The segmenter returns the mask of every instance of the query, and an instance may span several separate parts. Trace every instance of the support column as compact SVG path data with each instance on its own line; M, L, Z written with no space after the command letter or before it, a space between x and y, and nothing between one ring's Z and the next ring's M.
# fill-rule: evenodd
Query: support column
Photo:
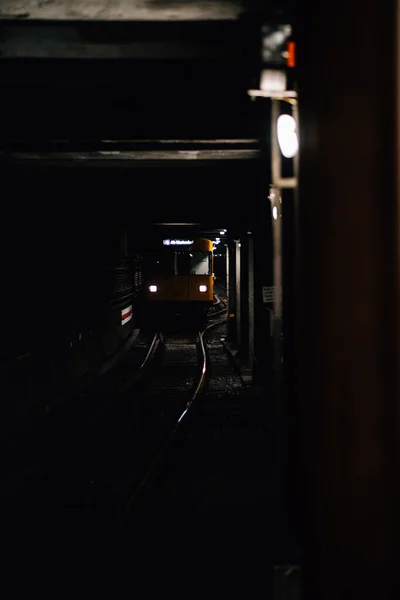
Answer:
M248 237L244 232L240 239L240 298L241 302L240 321L240 357L244 364L248 365L249 353L249 242Z
M269 198L271 202L272 210L273 257L273 324L274 354L273 363L278 389L280 392L282 371L282 274L282 204L281 189L271 186Z
M302 416L302 454L299 498L303 499L304 538L306 543L304 598L308 600L343 600L358 598L399 598L399 471L400 410L399 406L400 318L399 191L396 186L396 111L399 100L396 96L396 34L396 3L391 0L358 0L336 5L312 0L302 10L298 44L300 139L300 225L302 254L300 298L302 311L298 316L297 357L300 364L297 386Z
M239 349L241 345L242 339L242 331L241 327L242 319L241 292L241 244L240 239L235 239L235 291L236 303L235 326L235 330L236 332L235 337L237 348Z
M230 307L229 303L230 301L230 261L229 244L225 242L224 248L225 246L225 250L226 272L226 295L228 303L228 311L229 311ZM228 316L229 316L229 312L228 312Z
M269 388L272 376L273 356L273 328L272 324L273 304L266 301L264 290L272 287L273 283L272 260L272 242L271 209L268 197L268 185L267 190L262 201L263 212L257 225L254 229L253 252L254 282L254 349L255 361L253 373L253 383Z
M259 212L257 220L253 228L254 300L254 344L255 362L253 372L253 383L264 387L266 391L266 402L270 403L270 388L273 370L273 306L272 299L264 293L273 288L273 249L272 238L271 205L269 198L269 187L272 177L271 144L271 102L269 98L261 98L257 100L260 106L260 140L261 144L260 159L258 208Z
M229 240L226 247L227 257L227 284L228 306L228 316L227 341L231 344L236 347L237 344L236 333L236 245L233 240Z
M252 237L247 237L248 251L248 263L247 267L248 275L248 345L249 363L252 373L254 372L255 342L254 336L255 332L255 316L254 293L254 242Z

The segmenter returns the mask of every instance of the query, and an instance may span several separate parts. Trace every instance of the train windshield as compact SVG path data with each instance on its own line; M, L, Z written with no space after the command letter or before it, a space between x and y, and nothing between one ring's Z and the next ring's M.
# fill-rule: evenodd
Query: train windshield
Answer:
M147 253L144 260L145 266L146 271L151 275L175 275L174 258L173 253L157 252Z
M176 252L176 275L212 275L212 253L208 251L198 251L188 252Z

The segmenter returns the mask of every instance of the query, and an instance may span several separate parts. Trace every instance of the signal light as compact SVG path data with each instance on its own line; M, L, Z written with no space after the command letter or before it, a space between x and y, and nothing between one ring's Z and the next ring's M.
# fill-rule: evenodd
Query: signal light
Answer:
M289 41L287 47L287 67L295 67L296 65L296 46L294 41Z
M296 121L291 115L283 114L278 117L277 124L277 134L279 146L282 153L286 158L293 158L297 153L299 145L296 128Z

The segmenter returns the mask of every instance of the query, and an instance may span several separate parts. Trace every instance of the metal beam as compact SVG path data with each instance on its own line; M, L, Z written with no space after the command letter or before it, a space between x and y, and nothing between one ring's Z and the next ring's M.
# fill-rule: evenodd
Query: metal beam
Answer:
M99 23L61 22L12 22L0 20L0 50L2 58L27 58L136 59L183 59L216 57L221 58L240 58L245 31L242 25L234 22L186 23L113 23L103 22Z
M259 150L204 150L150 151L118 151L108 150L85 152L0 152L0 158L20 163L40 163L65 165L78 164L92 165L101 164L108 164L114 166L138 166L155 165L177 163L181 166L189 163L209 163L225 161L253 161L259 158Z
M256 68L260 59L261 31L259 19L252 17L243 19L209 20L180 20L172 21L158 20L154 21L126 20L117 21L101 20L82 21L78 19L70 20L30 20L4 19L0 18L0 50L2 58L74 58L97 59L159 59L222 58L243 60L244 55L251 59ZM263 62L263 67L285 65L284 50L285 45L273 46ZM288 26L273 22L267 27L271 37L282 35L282 29ZM260 95L260 90L249 90L249 95Z
M162 21L193 20L216 20L237 19L247 8L248 2L244 0L182 0L178 2L171 0L156 1L152 0L100 0L48 0L41 2L34 0L21 0L17 2L13 0L2 0L0 12L0 18L47 19L69 20L73 19L84 20L130 20L149 21L158 20ZM253 2L254 6L258 2Z
M97 140L45 139L11 139L2 146L11 152L22 153L27 152L40 153L53 152L68 153L95 152L106 151L116 153L123 153L156 151L165 153L176 152L209 151L228 152L240 150L246 151L259 149L260 143L258 139L146 139L119 140L105 139Z

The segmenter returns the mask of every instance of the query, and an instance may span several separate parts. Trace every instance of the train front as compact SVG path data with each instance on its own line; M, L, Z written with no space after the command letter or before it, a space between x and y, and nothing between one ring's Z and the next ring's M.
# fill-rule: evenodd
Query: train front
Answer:
M182 315L193 317L199 317L204 316L213 303L214 271L213 245L211 241L204 238L196 239L164 239L156 246L147 251L143 259L143 268L145 288L145 299L146 317L164 317Z

